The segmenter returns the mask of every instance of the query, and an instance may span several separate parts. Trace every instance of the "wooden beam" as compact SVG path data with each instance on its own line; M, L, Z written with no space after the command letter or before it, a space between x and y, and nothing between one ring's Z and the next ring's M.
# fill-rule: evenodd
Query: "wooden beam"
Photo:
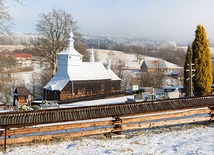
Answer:
M214 115L214 110L213 110L209 113L212 115Z
M65 137L68 138L72 138L84 136L93 135L99 134L106 133L110 132L114 130L113 128L101 128L103 129L89 130L77 132L68 133L54 134L48 135L34 136L30 136L14 138L9 138L7 141L8 144L26 143L30 142L35 141L50 140L56 138L60 138L61 136L61 138ZM0 145L3 145L3 140L0 140Z
M39 127L40 126L35 127L25 128L17 128L13 129L11 127L9 131L8 129L7 135L9 136L23 134L29 134L43 132L47 132L63 130L67 130L81 128L93 127L100 126L106 126L111 125L113 124L111 120L106 120L108 121L92 122L75 123L70 124L56 125L47 126L43 126Z
M209 109L214 110L214 105L210 106L209 105Z
M155 127L166 126L180 124L192 123L194 122L209 121L210 119L210 117L208 116L203 116L205 117L191 118L186 119L174 120L168 120L156 122L148 122L144 123L130 124L122 126L122 130L131 130L145 128L150 128Z
M165 113L161 113L148 115L141 115L140 117L130 118L125 118L121 117L123 125L124 124L126 124L136 122L141 122L145 121L156 120L170 118L177 118L189 116L199 114L209 114L210 112L210 110L208 109L197 109L199 110L179 111L174 111Z

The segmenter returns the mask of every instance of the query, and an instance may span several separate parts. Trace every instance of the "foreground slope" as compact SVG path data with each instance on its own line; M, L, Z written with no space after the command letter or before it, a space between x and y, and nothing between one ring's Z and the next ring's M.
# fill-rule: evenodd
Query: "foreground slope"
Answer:
M21 155L24 153L31 155L47 154L56 155L74 155L78 154L85 155L91 154L98 155L116 155L120 154L125 155L133 154L135 155L152 154L157 155L161 154L168 155L175 154L173 155L188 154L206 154L210 155L214 154L214 140L213 136L214 130L214 124L200 124L195 126L190 125L186 125L174 127L156 129L144 130L132 132L125 132L126 137L121 139L113 139L107 138L101 135L88 137L84 137L74 140L57 141L47 144L41 143L37 143L29 145L23 146L13 146L8 148L6 154L11 155ZM4 154L1 152L0 154Z

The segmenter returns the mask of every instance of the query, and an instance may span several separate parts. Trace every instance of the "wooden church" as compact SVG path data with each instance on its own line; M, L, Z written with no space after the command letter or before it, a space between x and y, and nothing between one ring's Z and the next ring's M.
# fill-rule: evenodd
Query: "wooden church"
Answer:
M81 97L97 95L98 94L106 94L114 92L120 92L120 87L121 79L111 70L110 65L110 59L107 60L107 68L104 67L103 63L99 62L95 62L94 57L94 53L92 49L89 62L82 62L83 55L82 55L74 49L73 32L68 40L68 45L66 49L58 54L58 64L56 73L46 85L44 88L44 100L54 100L63 101L70 100Z

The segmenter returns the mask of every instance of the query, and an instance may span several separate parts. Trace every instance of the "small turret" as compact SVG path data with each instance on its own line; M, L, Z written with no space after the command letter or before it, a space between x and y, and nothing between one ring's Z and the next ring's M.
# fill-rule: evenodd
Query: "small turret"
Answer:
M94 51L92 47L90 56L89 60L90 59L89 61L92 63L94 63L95 59L94 61Z
M106 70L107 69L108 70L112 69L110 67L110 59L108 57L107 62Z

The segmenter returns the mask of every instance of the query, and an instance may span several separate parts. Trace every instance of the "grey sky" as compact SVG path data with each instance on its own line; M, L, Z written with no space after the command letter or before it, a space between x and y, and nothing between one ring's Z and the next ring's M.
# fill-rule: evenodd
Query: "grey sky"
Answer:
M10 12L14 19L16 26L13 30L15 32L35 32L35 25L38 19L39 14L49 12L54 8L60 8L71 14L78 23L81 32L85 33L106 34L140 37L148 37L152 39L183 41L192 42L194 38L194 32L198 24L204 25L207 35L211 42L214 42L214 0L22 0L25 5L18 5L10 9Z

